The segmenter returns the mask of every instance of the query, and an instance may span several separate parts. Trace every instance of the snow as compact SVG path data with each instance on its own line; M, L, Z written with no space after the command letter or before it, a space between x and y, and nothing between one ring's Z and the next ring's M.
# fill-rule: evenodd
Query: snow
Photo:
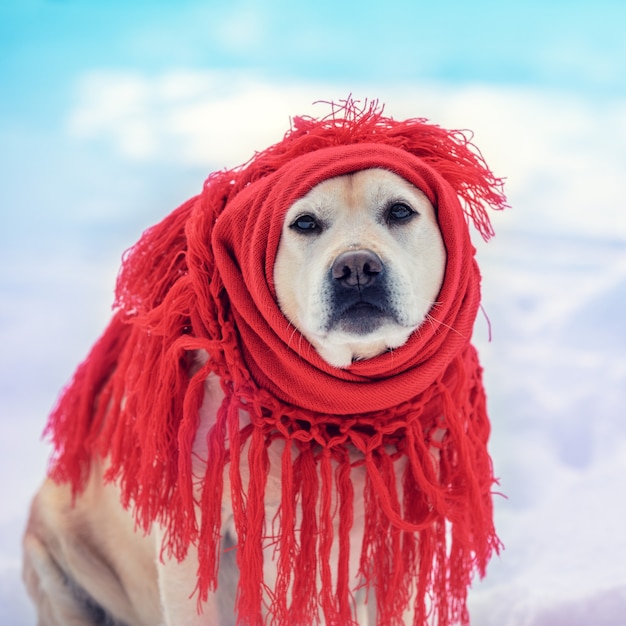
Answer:
M493 217L498 236L488 244L477 243L484 280L484 308L491 324L492 342L485 318L478 318L475 335L483 363L493 429L491 449L503 496L495 496L497 528L506 549L491 563L486 580L475 583L469 597L473 623L478 626L620 626L626 614L626 419L626 219L622 209L626 163L626 104L620 101L600 104L591 100L475 86L453 90L435 87L380 90L395 117L426 115L444 126L474 128L477 142L496 174L507 176L511 210ZM247 159L253 151L280 137L287 116L326 92L315 86L285 88L240 81L223 98L209 96L220 76L193 81L183 75L121 80L87 75L65 127L35 143L33 135L9 138L15 158L7 165L3 204L11 208L0 236L0 502L0 624L19 626L36 623L20 581L20 540L30 500L45 472L49 448L39 437L54 399L107 321L119 256L141 232L199 189L206 172ZM238 134L228 110L239 114L251 100L271 119L262 133L245 125ZM230 136L223 162L219 146ZM127 132L140 117L143 125Z
M515 234L509 233L484 256L486 288L485 306L495 324L493 343L482 348L493 423L492 453L502 492L509 500L496 500L496 522L506 550L493 562L487 579L472 591L473 619L480 625L621 625L626 605L626 570L623 564L626 547L623 526L626 515L624 479L626 472L626 425L622 419L626 398L626 329L626 246L621 241Z

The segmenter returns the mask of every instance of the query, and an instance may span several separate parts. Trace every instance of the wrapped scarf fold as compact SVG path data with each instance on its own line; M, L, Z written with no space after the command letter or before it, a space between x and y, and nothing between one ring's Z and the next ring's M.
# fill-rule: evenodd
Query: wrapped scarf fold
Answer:
M148 231L125 256L117 287L115 317L61 397L46 427L56 447L49 474L58 481L70 481L76 494L84 486L92 458L107 458L107 479L119 481L124 505L132 508L138 524L147 531L156 520L167 528L164 553L182 560L192 544L198 548L198 602L217 587L224 475L228 475L238 543L237 558L241 575L236 599L239 624L312 624L322 614L328 624L354 624L353 585L348 576L349 554L358 551L362 585L374 593L378 625L403 624L402 612L413 605L416 625L468 623L466 595L474 571L483 576L491 554L500 547L493 527L491 493L494 480L487 444L490 430L478 358L469 341L480 300L480 277L467 225L470 220L485 239L493 235L485 207L504 208L500 184L462 133L446 131L419 118L401 122L385 117L376 104L361 109L351 100L324 119L297 118L285 138L238 168L211 174L201 192ZM294 201L325 179L370 168L383 168L395 172L423 191L435 207L447 253L445 281L428 321L399 349L339 370L328 365L302 336L298 338L276 304L273 271L284 214ZM208 374L218 375L225 397L207 437L202 476L192 473L192 452ZM281 495L276 519L266 524L264 508L270 446L280 444ZM365 528L362 546L348 543L357 495L363 499ZM268 589L262 576L263 548L272 544L279 574L274 589ZM356 470L365 474L364 493L356 495L351 477ZM199 369L191 367L191 355L203 349L210 357ZM336 571L329 566L332 551L339 553ZM250 467L250 478L240 471L244 463Z

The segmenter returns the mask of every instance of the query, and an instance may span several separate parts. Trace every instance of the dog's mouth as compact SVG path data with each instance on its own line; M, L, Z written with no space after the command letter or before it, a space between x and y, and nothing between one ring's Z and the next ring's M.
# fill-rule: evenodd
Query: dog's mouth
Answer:
M394 320L394 316L390 312L388 308L377 303L364 300L360 300L353 303L346 304L337 308L328 323L328 330L339 330L352 335L364 336L373 333L386 323Z

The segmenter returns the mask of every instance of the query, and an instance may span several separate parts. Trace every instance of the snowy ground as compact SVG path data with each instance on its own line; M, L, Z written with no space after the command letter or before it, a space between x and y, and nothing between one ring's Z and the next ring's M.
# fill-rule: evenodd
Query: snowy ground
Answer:
M493 329L490 344L485 319L477 321L476 338L485 368L493 428L491 451L505 498L496 497L497 528L507 549L492 562L488 577L471 591L472 623L478 626L621 626L626 616L626 424L626 220L622 214L626 165L626 106L597 110L591 105L475 91L422 96L427 114L443 124L481 129L476 138L496 173L508 176L512 211L495 217L497 238L479 249L484 278L484 305ZM39 437L57 393L107 321L113 283L121 252L148 226L200 188L205 172L237 161L223 162L181 129L175 152L168 137L143 129L154 141L129 137L113 146L102 145L111 125L125 120L122 101L107 119L90 100L107 103L92 79L91 92L73 114L69 127L77 138L57 158L53 138L45 139L37 162L41 167L25 187L19 163L33 149L27 138L14 141L15 163L8 172L5 192L13 209L2 221L8 227L0 235L0 501L0 625L25 626L35 621L20 583L20 539L29 501L45 471L48 449ZM418 115L423 112L405 97L403 106ZM254 143L236 155L239 161L260 144ZM145 153L166 155L150 160ZM98 155L109 154L105 164Z

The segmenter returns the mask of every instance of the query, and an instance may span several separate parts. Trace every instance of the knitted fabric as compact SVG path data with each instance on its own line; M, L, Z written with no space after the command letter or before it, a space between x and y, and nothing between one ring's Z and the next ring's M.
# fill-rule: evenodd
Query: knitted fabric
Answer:
M478 360L470 339L480 299L480 277L467 225L471 221L485 239L493 235L485 207L504 208L501 187L463 133L446 131L419 118L400 122L384 116L376 104L360 108L350 100L323 119L296 118L284 139L239 168L212 173L201 192L148 231L125 256L116 291L116 311L111 323L60 398L46 429L56 447L49 474L56 480L70 482L76 494L83 488L94 456L107 460L107 480L119 482L124 506L131 507L138 525L147 532L155 521L167 528L162 553L180 561L194 545L198 551L198 605L218 583L223 498L232 502L240 573L236 610L239 624L311 625L322 615L328 624L355 624L354 589L348 570L349 556L357 551L362 586L374 592L378 625L403 624L402 612L413 605L416 626L432 619L441 626L468 622L466 591L476 570L482 577L492 553L500 548L492 522L493 471L487 447L490 428ZM395 172L423 191L435 207L447 254L446 276L429 321L395 351L339 369L329 366L283 316L276 302L273 270L284 214L292 203L327 178L375 167ZM217 374L225 397L206 439L206 459L198 476L192 470L192 452L208 374ZM270 525L265 519L264 504L271 445L279 445L281 491L278 512ZM263 579L263 547L271 543L278 574L271 590ZM349 544L357 498L363 501L364 535L361 546ZM199 368L191 368L192 355L202 349L210 356ZM364 493L355 493L354 472L365 475ZM331 553L338 554L336 569L331 567ZM433 462L432 449L438 450L439 464Z

